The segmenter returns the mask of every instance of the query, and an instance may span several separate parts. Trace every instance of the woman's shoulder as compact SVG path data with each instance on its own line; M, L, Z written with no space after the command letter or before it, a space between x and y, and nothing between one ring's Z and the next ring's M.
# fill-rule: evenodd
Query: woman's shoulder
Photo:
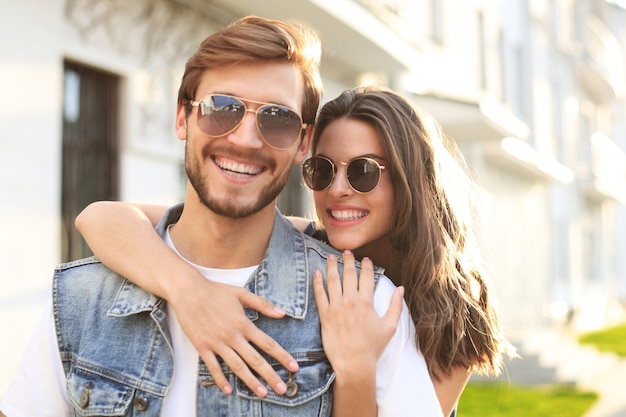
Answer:
M323 242L328 244L328 239L326 234L323 228L319 223L303 217L291 216L287 216L287 219L300 231L305 234Z
M311 221L308 225L303 231L303 233L312 237L320 241L329 244L328 239L326 231L321 227L318 223Z

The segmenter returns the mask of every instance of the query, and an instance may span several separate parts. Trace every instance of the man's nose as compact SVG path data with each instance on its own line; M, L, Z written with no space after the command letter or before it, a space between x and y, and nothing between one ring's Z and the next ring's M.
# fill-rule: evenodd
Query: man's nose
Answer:
M259 149L263 147L264 143L257 127L256 114L256 110L250 109L246 109L246 112L240 124L231 132L227 135L227 139L232 143L238 146L248 148Z

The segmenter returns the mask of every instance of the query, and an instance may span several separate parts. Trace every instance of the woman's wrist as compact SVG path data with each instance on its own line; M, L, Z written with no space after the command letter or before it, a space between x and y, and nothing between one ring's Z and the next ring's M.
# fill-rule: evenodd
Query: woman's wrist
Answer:
M179 300L183 300L189 297L189 294L194 293L197 289L199 285L211 285L212 283L203 277L199 271L189 265L185 265L186 267L182 268L178 267L170 271L164 270L159 271L159 277L160 287L162 294L157 294L173 304L177 304Z
M375 381L376 377L376 360L372 361L361 361L357 363L356 360L353 365L345 364L343 366L337 367L333 366L336 376L336 384L340 386L356 386L363 385L364 381Z

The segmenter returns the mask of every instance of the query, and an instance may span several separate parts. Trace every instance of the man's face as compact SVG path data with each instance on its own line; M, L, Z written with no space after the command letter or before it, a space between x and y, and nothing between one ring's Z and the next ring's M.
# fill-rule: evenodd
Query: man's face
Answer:
M231 218L247 217L266 207L275 200L287 181L292 163L301 163L307 153L309 143L308 136L303 142L298 138L289 149L274 149L265 142L258 131L255 112L247 112L239 126L231 132L218 137L211 137L199 129L197 121L199 107L194 107L187 121L183 107L178 108L176 135L182 140L186 140L185 167L190 182L201 203L215 213ZM242 98L248 109L255 110L262 105L254 102L278 104L301 114L304 87L301 73L291 65L282 63L262 63L237 65L208 70L204 73L196 94L195 102L209 94L223 94Z

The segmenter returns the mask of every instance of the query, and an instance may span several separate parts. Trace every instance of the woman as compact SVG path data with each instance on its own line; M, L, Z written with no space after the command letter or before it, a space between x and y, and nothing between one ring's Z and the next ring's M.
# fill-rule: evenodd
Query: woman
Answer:
M382 88L361 87L347 91L323 106L319 113L312 144L313 157L302 164L305 183L313 189L319 227L301 219L292 219L298 227L324 239L337 249L353 251L344 254L349 267L352 253L359 259L367 257L383 268L395 284L404 288L404 297L417 330L417 343L426 360L444 415L451 414L472 372L498 374L503 354L514 355L514 351L502 333L476 253L468 192L471 182L454 156L458 154L444 139L436 125L420 114L401 95ZM172 258L158 264L168 269L153 276L145 271L159 269L142 261L138 252L151 252L152 263L156 252L166 254L158 238L143 236L133 218L144 218L143 229L147 223L146 216L135 207L118 203L95 203L78 216L77 226L101 261L148 289L172 302L186 331L202 356L201 334L219 323L222 317L198 323L184 303L202 299L190 277L196 274ZM339 283L336 265L333 259L328 266L328 296L318 273L314 281L326 353L338 375L375 361L391 335L389 314L378 320L372 317L371 291L357 286L355 278L346 267L343 285ZM144 208L153 223L158 220L163 209L150 206ZM170 273L184 278L173 287L166 278ZM128 242L139 239L145 244L139 251ZM126 219L103 224L101 219ZM119 238L113 242L103 236L115 236L119 232Z

